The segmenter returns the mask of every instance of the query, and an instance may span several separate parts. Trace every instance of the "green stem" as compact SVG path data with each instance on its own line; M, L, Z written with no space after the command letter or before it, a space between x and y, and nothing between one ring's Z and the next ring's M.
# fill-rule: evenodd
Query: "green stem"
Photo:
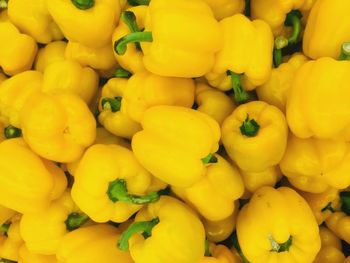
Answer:
M217 157L213 154L210 153L210 154L203 158L202 157L202 161L204 164L217 163L218 161Z
M260 125L253 119L249 119L249 115L248 114L245 120L240 127L241 134L246 136L249 137L254 137L258 134L260 127Z
M69 214L65 222L66 226L66 228L68 231L72 231L77 229L79 228L89 220L89 217L86 215L81 213L77 213L76 212Z
M95 1L93 0L71 0L72 2L78 9L85 10L92 8L95 4Z
M150 1L151 0L128 0L128 3L132 6L147 5L149 5Z
M269 239L271 243L272 248L271 251L279 253L289 251L290 248L292 244L293 239L291 235L288 240L284 243L280 244L275 241L272 236L273 235L269 235Z
M8 6L8 0L0 0L0 9L6 9Z
M18 262L14 261L6 259L0 259L0 263L16 263Z
M288 44L295 44L299 41L301 32L301 21L302 15L300 11L296 10L292 10L291 12L287 14L287 17L284 25L292 27L292 33L290 37L288 39Z
M119 68L115 70L115 72L114 76L117 78L130 78L132 75L132 73L122 68Z
M114 49L118 55L124 55L127 49L127 45L130 43L141 42L151 42L153 41L152 32L146 32L134 32L127 35L114 42Z
M207 257L212 257L212 255L210 251L209 242L206 238L205 243L205 252L204 256Z
M231 237L232 242L233 246L237 251L239 255L244 263L250 263L246 257L244 255L239 244L238 239L236 231Z
M243 89L241 81L241 74L238 74L231 71L228 71L227 74L228 75L231 77L232 86L234 93L234 99L238 104L242 104L247 102L249 98L249 94Z
M122 179L116 179L116 180L110 183L107 192L107 194L110 200L114 203L118 201L141 205L144 204L152 203L158 201L160 197L158 193L156 192L152 192L146 195L142 196L133 195L128 193L126 181Z
M101 102L102 108L105 110L111 110L112 112L116 112L120 111L121 105L122 97L118 97L110 98L106 97L108 98L103 98Z
M288 39L287 39L284 37L283 37L280 36L275 39L275 43L274 47L273 56L274 64L276 68L281 64L282 64L283 60L282 49L287 46L288 46Z
M350 193L349 191L345 191L340 193L341 206L341 210L348 215L350 215Z
M22 133L21 129L15 127L11 125L10 125L5 128L4 129L4 134L7 139L10 139L19 137L23 134Z
M124 251L128 251L129 249L129 240L134 234L141 233L142 233L145 239L149 238L152 234L152 229L160 222L159 219L160 218L156 218L150 221L146 221L136 222L129 226L126 231L123 232L120 239L119 240L117 245L120 250Z
M129 29L131 33L137 32L141 32L137 24L137 20L135 14L131 11L124 11L121 16L121 20L126 24ZM141 51L141 46L139 42L135 42L135 45L137 49Z
M10 227L11 223L5 223L1 225L0 228L0 233L3 235L7 236L8 231Z
M341 53L338 60L350 60L350 42L346 42L342 44L341 49Z
M322 210L321 208L321 212L323 212L327 211L327 210L332 212L333 214L335 211L335 210L332 205L332 202L329 202Z

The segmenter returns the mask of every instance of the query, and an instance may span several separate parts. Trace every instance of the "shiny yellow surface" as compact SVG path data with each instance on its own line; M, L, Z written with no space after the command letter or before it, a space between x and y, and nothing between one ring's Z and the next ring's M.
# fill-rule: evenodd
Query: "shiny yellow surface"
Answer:
M61 61L65 59L65 56L64 56L67 44L66 42L62 41L53 41L48 44L44 47L40 49L39 50L35 61L35 65L34 66L36 71L39 71L43 73L46 68L51 64L57 61Z
M204 0L211 8L213 12L215 17L217 20L221 20L225 18L233 15L238 13L242 13L244 10L245 5L245 1L243 0Z
M226 246L222 245L218 245L210 244L210 246L209 250L212 255L211 257L206 256L199 261L199 263L240 263L234 255Z
M343 212L336 212L331 215L331 216L327 218L326 222L326 226L339 238L343 240L348 243L350 242L350 216L349 216Z
M30 251L28 249L26 245L22 245L19 249L19 254L18 263L57 263L57 261L56 256L52 255L47 255L37 254Z

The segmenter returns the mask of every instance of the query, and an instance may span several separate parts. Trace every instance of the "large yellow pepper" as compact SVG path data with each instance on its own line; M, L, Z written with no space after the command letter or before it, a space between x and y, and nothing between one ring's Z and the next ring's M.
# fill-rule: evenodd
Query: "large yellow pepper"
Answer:
M285 112L287 97L288 92L292 84L295 74L300 67L308 61L307 57L300 53L294 53L288 61L282 64L277 68L273 69L269 80L261 86L257 87L256 91L259 99L277 107L282 111Z
M350 82L350 62L346 61L337 61L331 58L322 58L315 61L310 61L301 66L296 74L288 95L286 113L288 123L291 130L298 138L306 138L313 137L323 139L332 139L337 140L350 141L350 111L348 99L349 93L348 83Z
M216 245L211 243L207 252L206 253L205 257L200 260L199 263L238 263L241 261L237 261L237 259L230 250L226 246L222 245Z
M46 44L51 42L57 40L63 39L63 35L57 25L52 19L47 9L47 5L46 0L35 0L31 1L23 0L11 0L8 4L8 14L11 21L19 28L21 32L25 33L33 37L37 42Z
M67 44L66 42L62 41L55 41L48 44L44 47L40 49L39 50L36 59L34 67L36 68L34 69L43 73L47 66L57 61L61 61L65 59L65 52Z
M71 94L51 95L40 92L35 92L27 100L21 111L21 126L24 138L31 148L39 155L47 159L59 162L71 162L77 160L83 153L84 149L93 143L95 139L96 127L96 122L94 117L83 100L75 95Z
M330 187L338 189L344 189L350 185L350 179L347 175L350 171L350 147L349 143L330 140L306 139L301 139L291 134L290 134L286 151L284 156L280 163L280 167L282 172L293 186L303 191L314 193L321 193L325 191Z
M50 0L45 2L47 2L47 6L50 13L54 20L58 25L67 39L71 41L78 42L88 47L95 48L99 48L105 46L110 42L113 30L119 18L120 12L120 2L113 0L89 0L85 1L73 0Z
M170 2L166 0L152 0L147 11L147 15L145 23L145 30L142 32L133 32L119 39L115 44L115 49L118 55L123 55L126 51L128 43L137 42L141 42L141 46L144 53L143 61L146 69L155 74L163 76L192 78L193 77L199 77L209 72L214 64L214 56L221 46L221 42L220 29L211 9L205 2L197 0L192 0L190 4L185 0L178 0L175 2Z
M288 133L287 123L283 114L278 108L261 101L253 101L239 106L224 122L222 126L222 141L230 158L235 161L241 170L248 172L262 172L278 164L282 158L286 148Z
M14 75L27 70L31 69L33 63L37 52L37 44L33 38L25 34L21 34L19 30L8 20L7 14L6 10L0 13L0 37L1 41L0 56L0 66L7 75Z
M118 145L106 145L98 144L89 148L85 153L76 171L74 184L72 188L72 195L73 199L83 212L95 221L100 223L109 221L118 222L126 222L133 214L141 209L143 204L157 201L159 197L158 193L148 191L152 181L152 175L148 172L140 165L131 150Z
M242 13L244 11L245 5L245 1L243 0L204 0L211 8L214 14L214 15L217 20L221 20L225 18L233 15L238 13Z
M100 224L92 226L85 227L72 232L68 234L63 238L60 246L57 252L57 258L59 263L94 263L98 262L101 263L133 263L129 253L120 251L115 245L120 236L120 230L110 225L104 224Z
M141 121L144 130L135 134L132 140L132 148L136 157L144 167L156 177L173 186L185 188L193 185L201 179L206 173L211 161L211 153L218 151L218 144L220 137L220 128L216 121L204 113L183 107L171 106L156 106L149 109L145 112Z
M0 156L2 156L0 160L0 200L1 204L16 211L23 213L31 213L44 210L52 200L58 198L62 193L66 187L67 183L66 178L62 170L53 163L42 159L32 152L22 139L18 138L3 141L0 145ZM18 165L19 161L21 165Z
M169 262L170 257L172 263L192 263L197 262L203 257L204 253L205 234L203 226L199 219L193 211L181 202L171 197L163 196L157 203L150 204L139 212L136 216L135 221L122 235L118 242L118 248L126 252L130 247L130 253L135 263L160 263Z
M310 263L316 256L320 249L321 244L320 239L318 225L310 209L304 199L293 190L291 188L283 187L276 189L269 187L264 187L256 191L249 203L243 207L238 217L237 224L237 230L238 240L243 253L248 260L253 263L269 263L276 262L285 263L289 262Z
M18 263L57 263L57 260L55 255L47 255L37 254L32 252L28 250L27 246L24 244L19 248L19 252Z
M0 226L0 258L6 259L9 260L16 261L18 260L19 252L19 248L22 246L23 242L20 232L20 228L19 223L20 216L19 215L15 215L11 220L4 224Z

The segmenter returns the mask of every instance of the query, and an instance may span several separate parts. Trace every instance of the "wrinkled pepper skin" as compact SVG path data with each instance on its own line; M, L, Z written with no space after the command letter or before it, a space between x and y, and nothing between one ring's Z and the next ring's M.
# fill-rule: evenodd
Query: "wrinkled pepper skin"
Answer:
M230 158L235 161L240 169L247 172L262 172L278 164L282 158L286 148L288 133L287 123L283 114L278 108L261 101L254 101L239 106L234 111L224 122L222 126L222 141ZM260 127L255 136L245 135L242 131L242 127L247 119L256 121Z
M40 49L39 49L34 66L36 71L38 71L44 73L44 70L51 64L56 62L57 61L61 61L65 59L65 52L67 45L67 43L63 41L55 41L48 44L44 47Z
M321 193L332 187L338 189L344 189L350 185L350 179L347 175L350 171L350 148L348 143L330 140L306 139L301 139L291 134L290 134L286 151L284 156L280 163L280 167L282 172L293 186L300 190L312 193Z
M37 52L37 45L34 39L26 34L22 34L8 19L6 11L2 11L0 15L0 37L1 41L0 58L0 66L6 74L12 76L27 70L31 69L33 63Z
M66 178L62 170L58 168L55 164L42 159L32 152L21 138L4 140L0 145L0 153L2 157L0 161L0 195L1 205L12 209L21 213L32 213L44 210L52 200L58 198L62 193L66 187L67 183ZM14 182L21 182L15 185ZM21 165L17 165L20 160Z
M67 93L74 94L78 96L82 99L88 104L92 101L97 92L98 88L99 77L95 71L89 67L81 66L78 62L69 60L61 60L48 65L45 69L43 77L43 82L42 91L46 93L55 94L60 94Z
M319 251L321 246L318 225L310 209L307 204L300 195L290 188L284 187L276 189L269 187L262 187L253 196L249 203L243 207L239 214L237 222L237 228L238 240L243 253L248 260L252 263L288 262L299 263L309 263L313 261Z
M339 238L343 240L349 244L350 242L350 216L343 212L336 212L331 215L331 216L327 218L326 222L326 226Z
M305 54L313 59L317 59L323 57L330 57L337 59L340 54L340 46L345 42L350 40L350 30L347 26L347 21L350 10L350 4L348 1L336 0L320 0L322 1L317 1L312 9L307 22L304 35L303 44L303 50Z
M199 263L240 263L236 259L232 252L225 246L224 245L220 245L210 244L209 249L211 256L206 256L199 261Z
M0 258L16 261L18 260L19 248L23 245L23 241L21 237L20 232L19 222L20 216L15 215L9 222L10 225L8 229L5 233L1 233L0 238Z
M220 128L216 121L207 115L203 113L190 109L174 106L156 106L146 110L141 121L143 130L135 134L132 140L132 148L138 161L149 171L156 177L173 186L185 188L193 185L202 178L211 164L204 164L201 159L218 150L218 144L220 137Z
M221 20L225 18L233 15L238 13L242 13L244 11L245 5L245 1L243 0L204 0L211 8L214 14L214 15L217 20Z
M264 101L279 108L283 112L285 112L288 91L290 88L295 75L298 69L309 60L307 57L300 53L295 53L288 61L282 64L277 68L272 69L271 75L268 81L256 89L257 94L260 100Z
M208 166L206 173L200 180L190 187L186 188L172 187L173 192L192 206L205 218L212 221L218 221L223 220L231 215L235 209L235 201L239 199L243 195L244 187L241 176L237 168L234 167L218 154L213 155L217 158L217 162ZM220 209L216 208L220 207Z
M27 100L21 111L21 126L24 139L32 149L36 153L44 158L58 162L71 162L80 158L85 148L89 146L94 142L96 134L96 122L94 117L83 100L76 96L71 94L51 95L40 92L36 92L30 96Z
M27 246L26 245L22 245L19 250L19 254L18 263L57 263L57 260L55 255L46 255L36 254L28 250Z
M120 236L120 230L110 225L104 224L97 225L81 228L69 233L63 238L60 246L57 252L58 263L97 263L95 262L104 263L133 263L129 253L120 251L115 245Z
M71 41L78 42L88 47L95 48L99 48L107 45L110 41L113 30L119 18L120 12L120 5L119 1L111 0L95 0L94 4L91 8L83 10L76 7L71 0L51 0L47 2L47 7L51 15L67 39Z
M20 31L33 37L36 41L40 43L45 44L49 43L55 40L63 39L63 35L57 25L52 19L47 9L46 0L35 0L31 1L21 0L11 0L8 4L8 15L11 21L17 26Z
M299 138L308 138L313 137L321 139L330 139L346 141L350 141L350 111L347 98L349 94L348 84L350 80L350 62L346 61L337 61L328 57L305 63L297 72L289 92L287 102L286 113L288 124L292 132Z

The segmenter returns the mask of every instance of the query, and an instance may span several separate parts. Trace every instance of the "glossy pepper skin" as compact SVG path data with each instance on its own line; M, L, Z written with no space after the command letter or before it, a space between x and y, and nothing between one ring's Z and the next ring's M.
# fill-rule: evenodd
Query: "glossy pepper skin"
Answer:
M225 18L233 15L238 13L242 13L244 11L245 5L245 1L243 0L204 0L211 8L214 14L214 15L217 20L221 20Z
M129 249L131 255L135 263L160 263L167 262L171 256L172 263L190 263L197 262L204 256L204 246L205 234L203 226L199 219L191 209L181 202L171 197L164 196L157 202L149 205L136 214L135 222L143 225L151 223L153 227L150 231L151 235L147 239L141 234L143 230L135 229L132 224L123 234L118 243L119 248L125 250Z
M84 101L75 95L70 94L52 95L38 92L31 95L27 100L21 111L21 127L24 138L34 152L47 159L59 162L71 162L79 159L83 153L84 149L94 142L96 134L96 121Z
M199 263L239 263L233 254L226 246L222 245L220 245L210 244L209 247L209 251L208 251L210 255L207 255L200 260Z
M291 134L290 134L286 151L284 156L280 163L280 167L283 173L292 185L300 190L312 193L321 193L332 187L338 189L344 189L350 185L350 179L346 175L350 170L350 157L349 144L344 142L330 140L306 139L301 139Z
M47 5L45 0L34 0L29 2L25 0L11 0L8 4L8 14L11 21L17 26L20 31L29 35L33 37L36 41L40 43L45 44L49 43L55 40L63 39L63 35L57 25L52 19L47 9Z
M2 11L0 15L0 39L6 40L1 42L0 57L0 66L6 74L11 76L22 72L31 69L33 63L37 52L37 45L34 39L26 34L22 34L8 19L6 11Z
M234 111L224 122L222 126L222 141L230 158L235 161L240 169L249 172L261 172L278 164L282 158L286 148L288 132L287 124L283 113L276 107L261 101L253 101L239 106Z
M156 106L146 110L141 121L143 130L135 134L132 140L132 148L138 161L149 171L156 177L173 186L185 188L193 185L202 178L211 164L205 164L201 159L218 150L218 144L220 136L220 128L216 121L207 115L203 113L190 109L174 106Z
M36 58L34 67L36 71L38 71L44 73L44 70L51 64L57 61L61 61L65 59L65 52L67 45L67 43L63 41L53 41L44 47L40 49L39 50Z
M104 263L133 263L130 254L127 252L120 251L115 245L121 234L120 230L110 225L104 224L100 224L92 226L86 227L71 232L63 237L61 244L57 252L57 258L59 263L93 263L97 262Z
M0 152L2 157L0 161L0 189L1 187L0 195L1 205L5 206L21 213L34 213L45 209L53 199L58 198L62 193L66 187L67 183L66 178L62 170L53 163L42 159L30 150L29 148L21 138L4 140L0 145ZM17 165L20 159L22 165ZM14 182L21 182L15 185Z
M346 212L337 211L327 218L326 222L326 226L339 238L343 240L348 243L350 243L350 231L349 233L350 225L350 216L345 213Z
M347 83L350 81L350 62L346 61L337 61L328 57L305 63L296 74L288 96L287 102L286 113L288 124L292 132L299 138L308 138L313 137L321 139L332 139L340 141L350 141L350 111L347 98L349 91Z
M67 39L71 41L78 42L88 47L95 48L103 47L109 43L114 28L119 18L120 12L120 5L119 1L109 0L99 0L93 1L93 5L86 9L79 9L74 3L79 1L63 0L51 0L47 2L47 7L51 15Z
M238 240L243 253L248 260L253 263L288 262L308 263L313 261L319 251L321 246L318 225L310 209L307 204L300 195L290 188L284 187L276 189L269 187L264 187L256 191L249 203L242 208L238 217L237 224L237 228Z
M37 254L32 252L28 250L27 246L24 244L19 248L19 252L18 263L57 263L57 260L55 255L47 255Z
M3 258L9 260L17 261L19 254L18 256L19 249L23 243L20 233L19 221L20 217L19 215L15 215L10 221L4 225L0 226L3 228L5 225L5 232L0 232L0 258Z

